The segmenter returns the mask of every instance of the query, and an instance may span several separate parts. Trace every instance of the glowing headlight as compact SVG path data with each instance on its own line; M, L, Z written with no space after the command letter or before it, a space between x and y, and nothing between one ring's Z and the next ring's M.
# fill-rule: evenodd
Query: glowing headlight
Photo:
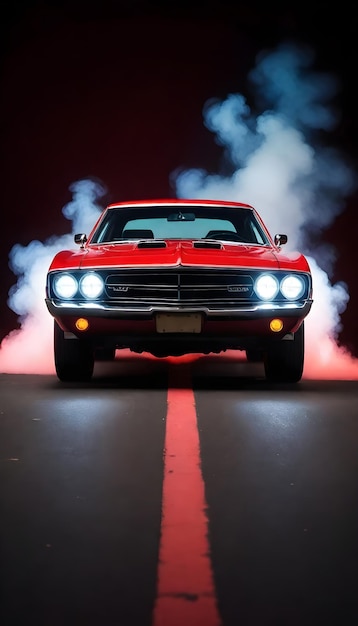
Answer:
M101 277L94 273L87 273L82 279L80 283L80 291L84 297L90 299L94 299L99 297L103 291L104 287L104 283Z
M57 296L61 298L68 299L72 298L76 293L78 289L78 284L76 280L72 275L68 274L61 274L56 276L54 280L53 287L55 292Z
M254 289L258 297L263 300L272 300L277 294L279 290L279 285L277 279L273 276L269 274L264 274L259 277L255 282Z
M292 300L300 298L303 295L305 287L303 279L300 276L294 275L290 276L286 276L282 281L280 287L281 292L286 299Z

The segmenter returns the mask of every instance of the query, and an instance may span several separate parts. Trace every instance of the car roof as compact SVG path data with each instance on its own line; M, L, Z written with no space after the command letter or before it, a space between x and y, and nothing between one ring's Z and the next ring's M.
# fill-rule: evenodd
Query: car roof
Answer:
M139 200L115 203L111 203L107 208L110 209L114 208L143 207L148 207L162 205L185 206L194 206L192 205L208 206L245 208L253 210L252 206L247 204L231 201L204 199L165 199L161 198L159 199Z

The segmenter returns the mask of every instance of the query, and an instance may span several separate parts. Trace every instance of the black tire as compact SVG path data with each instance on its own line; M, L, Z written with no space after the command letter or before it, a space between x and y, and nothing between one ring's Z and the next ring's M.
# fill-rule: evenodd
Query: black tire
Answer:
M263 360L263 352L259 350L253 349L248 349L250 350L246 350L246 355L247 361L251 363L255 363L262 362Z
M293 340L283 340L271 346L264 355L264 366L266 379L271 382L292 383L300 382L302 376L304 363L304 324L303 322L294 335Z
M94 354L90 345L85 340L71 339L65 339L63 332L55 320L54 325L54 353L55 367L58 378L64 382L80 382L90 380L93 374L94 364Z

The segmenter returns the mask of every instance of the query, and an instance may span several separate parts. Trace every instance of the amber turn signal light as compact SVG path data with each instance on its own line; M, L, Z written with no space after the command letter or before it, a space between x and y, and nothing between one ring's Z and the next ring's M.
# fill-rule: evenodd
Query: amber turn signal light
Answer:
M87 319L83 318L80 318L76 320L75 325L78 331L85 331L88 329L89 325L89 323Z
M270 321L270 327L271 331L276 332L280 332L282 329L283 328L283 324L282 320L278 319L275 318Z

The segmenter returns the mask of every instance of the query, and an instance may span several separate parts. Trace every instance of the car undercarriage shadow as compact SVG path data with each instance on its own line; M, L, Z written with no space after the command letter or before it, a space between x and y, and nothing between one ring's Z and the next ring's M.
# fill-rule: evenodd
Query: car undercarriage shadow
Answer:
M243 390L267 391L300 392L304 391L324 393L341 391L345 393L351 391L356 393L358 389L358 380L333 380L319 379L315 380L302 378L299 383L271 383L266 380L262 363L251 363L246 360L245 353L233 351L227 353L203 355L195 354L178 357L155 357L147 353L138 354L127 351L118 351L114 361L96 362L92 379L87 382L61 382L56 378L52 384L58 388L59 384L62 388L96 388L161 389L165 390L169 387L186 388L192 388L196 390Z

